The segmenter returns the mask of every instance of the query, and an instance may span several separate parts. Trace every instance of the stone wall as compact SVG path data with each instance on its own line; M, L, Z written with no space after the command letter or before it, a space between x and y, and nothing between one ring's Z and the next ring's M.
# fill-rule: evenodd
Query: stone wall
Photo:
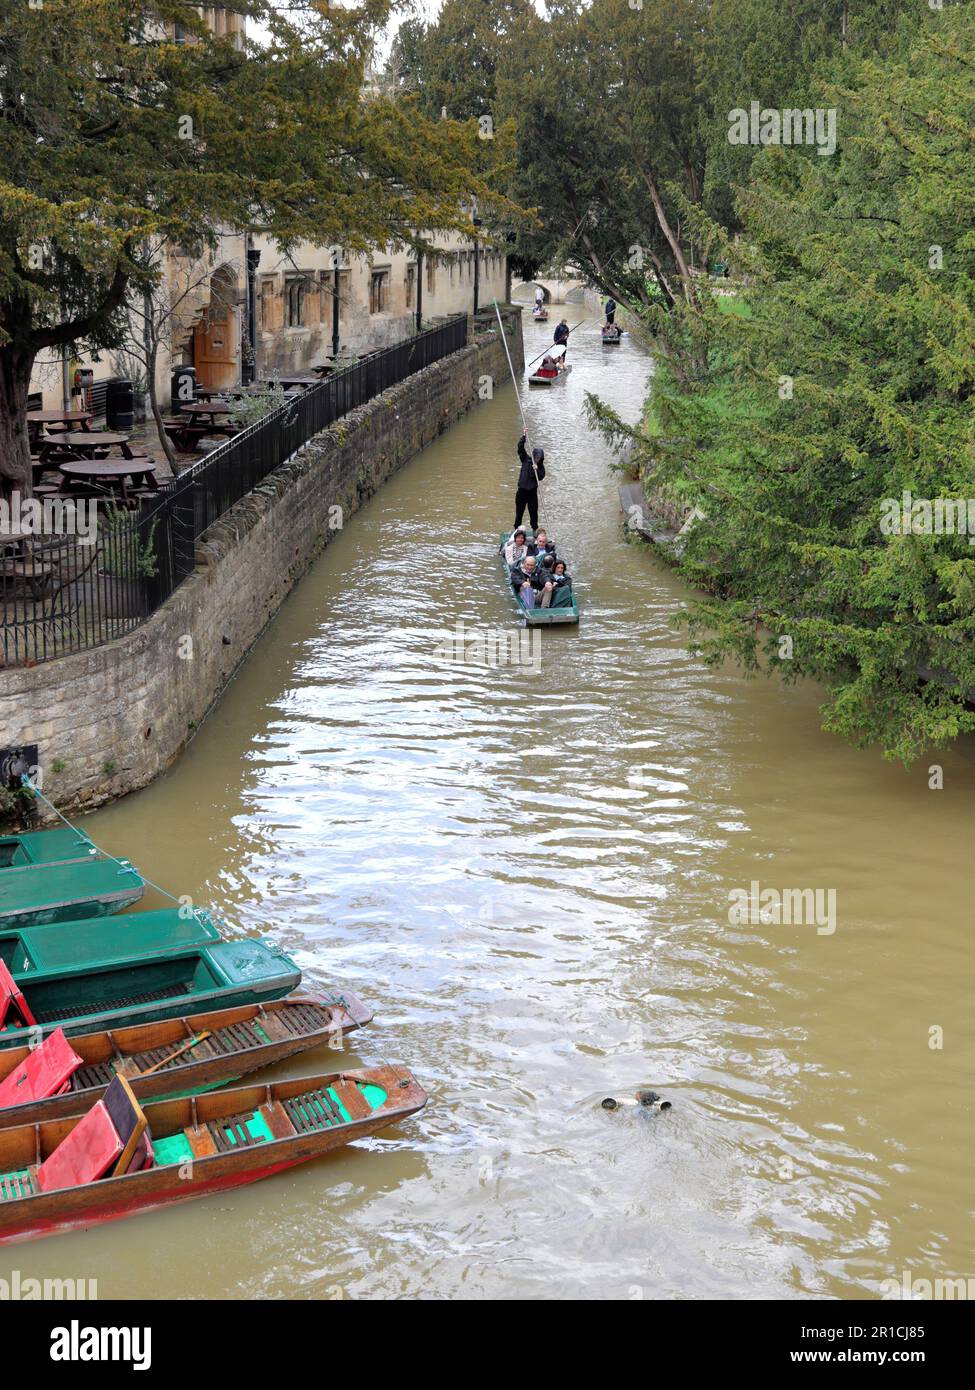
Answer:
M148 784L174 760L208 713L280 604L335 534L336 508L347 518L380 488L385 480L479 402L480 377L487 375L499 384L509 376L500 334L480 331L474 344L413 376L316 436L199 538L196 570L146 623L124 638L97 649L33 666L0 671L0 746L38 745L44 792L64 812L86 810ZM509 346L516 369L525 365L520 316L509 317Z

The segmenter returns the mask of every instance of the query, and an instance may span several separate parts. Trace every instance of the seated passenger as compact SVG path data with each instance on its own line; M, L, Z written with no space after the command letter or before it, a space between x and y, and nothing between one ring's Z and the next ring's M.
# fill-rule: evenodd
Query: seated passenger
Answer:
M552 606L556 608L566 606L571 608L572 600L572 585L571 578L566 571L565 561L557 560L553 563L552 580L554 591Z
M543 359L540 367L538 370L538 374L545 377L555 377L558 373L558 368L555 360L551 355L546 355Z
M538 604L538 595L541 595L541 606L546 608L550 605L554 591L553 581L538 569L535 557L527 556L519 567L514 568L511 572L511 583L516 594L526 609L534 609Z
M526 543L526 535L524 531L519 529L514 532L504 547L504 557L510 568L519 565L529 552Z
M550 553L554 560L555 554L555 542L550 541L544 528L538 528L532 541L527 545L527 553L538 558Z

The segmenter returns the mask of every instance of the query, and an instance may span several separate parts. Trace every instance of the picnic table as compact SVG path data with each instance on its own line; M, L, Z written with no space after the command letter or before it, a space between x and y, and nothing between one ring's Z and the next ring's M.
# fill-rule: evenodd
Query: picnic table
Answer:
M70 483L86 483L97 486L101 484L119 493L124 500L130 497L129 480L134 488L143 486L156 492L159 486L155 471L157 464L155 460L148 457L135 458L130 455L122 458L110 458L75 461L63 461L57 465L63 477Z
M25 586L34 599L41 599L49 588L57 569L56 563L44 558L44 553L55 548L51 545L38 544L33 530L26 530L16 526L9 526L0 535L0 583L4 590L19 583Z
M89 431L91 421L95 418L92 411L36 410L26 413L30 436L39 436L42 426L57 426L63 431L71 431L76 425L83 431Z
M278 386L286 390L304 390L322 380L321 376L305 373L290 375L277 375L265 379L262 384L265 388Z
M188 416L190 426L210 421L216 423L220 417L225 417L234 411L236 407L223 399L214 399L206 402L198 401L180 406L180 412Z
M223 400L213 400L208 402L197 401L180 406L180 414L186 418L167 423L163 428L179 449L188 452L194 451L204 437L215 434L222 434L230 438L239 433L239 427L227 419L238 407Z
M72 431L69 436L47 436L38 442L38 462L57 467L59 459L69 455L90 458L102 457L110 448L118 448L124 459L132 459L129 435L100 431Z

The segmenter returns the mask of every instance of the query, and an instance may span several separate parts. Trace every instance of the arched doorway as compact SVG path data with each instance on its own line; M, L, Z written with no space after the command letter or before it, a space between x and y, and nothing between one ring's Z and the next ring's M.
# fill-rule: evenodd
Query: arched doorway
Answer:
M210 300L193 332L193 360L199 385L213 389L222 389L237 384L240 378L239 359L240 330L239 319L239 308L242 298L236 271L232 266L226 264L218 267L210 278Z

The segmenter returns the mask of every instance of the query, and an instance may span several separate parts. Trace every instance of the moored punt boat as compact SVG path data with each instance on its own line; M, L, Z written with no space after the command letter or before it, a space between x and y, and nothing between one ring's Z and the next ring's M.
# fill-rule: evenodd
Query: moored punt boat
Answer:
M572 370L571 364L565 364L562 357L556 359L558 365L554 372L550 369L545 367L545 363L528 377L529 386L551 386L564 379Z
M51 830L0 834L0 879L4 870L46 864L76 862L89 859L97 851L90 841L78 831L72 828L56 828Z
M400 1067L383 1066L372 1069L313 1076L270 1085L257 1085L149 1104L143 1110L120 1077L86 1115L0 1130L0 1245L91 1226L174 1203L238 1188L314 1158L417 1113L428 1098L411 1073Z
M510 582L510 569L504 555L504 547L513 533L509 531L500 534L498 553L503 570L505 585L526 625L532 627L573 624L579 622L579 609L573 588L571 598L571 604L564 607L555 608L551 607L530 609L526 608ZM526 530L526 537L533 537L534 533L526 528L518 528Z
M252 939L221 941L206 915L198 911L183 918L177 909L92 920L82 923L64 923L30 928L7 927L0 930L0 1048L37 1041L41 1033L63 1026L68 1035L176 1018L191 1012L232 1007L280 998L297 988L301 972L283 951Z
M90 855L74 861L18 864L0 870L0 928L15 922L27 926L93 918L116 913L138 901L145 892L144 881L136 869L125 861L117 861L104 856L94 857Z
M124 1075L139 1100L167 1097L222 1086L251 1072L327 1043L371 1021L372 1012L350 991L334 998L304 992L264 1004L200 1013L165 1021L73 1036L68 1042L62 1034L50 1034L41 1045L0 1050L0 1129L82 1113L101 1097L116 1075ZM58 1092L66 1077L69 1090Z

